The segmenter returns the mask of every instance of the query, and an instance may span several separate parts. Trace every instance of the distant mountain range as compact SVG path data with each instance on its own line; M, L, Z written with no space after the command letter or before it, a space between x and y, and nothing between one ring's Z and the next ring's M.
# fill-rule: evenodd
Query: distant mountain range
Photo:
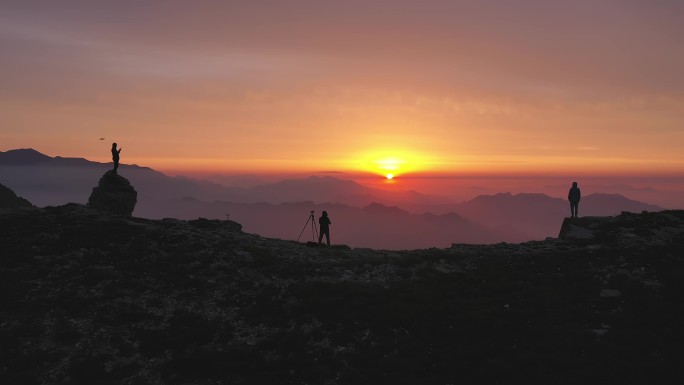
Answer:
M199 180L182 177L171 177L147 167L122 164L119 169L121 174L130 180L140 195L139 201L146 197L156 200L170 199L174 200L189 196L208 201L219 200L243 203L257 203L262 202L279 203L305 201L320 203L345 203L355 206L365 206L375 202L381 202L392 205L413 204L444 204L453 203L449 198L423 194L415 191L389 191L365 187L353 181L338 179L330 176L322 177L312 176L306 179L284 180L274 183L268 183L248 188L227 186L204 180ZM0 181L11 187L17 194L33 198L32 202L40 206L62 204L68 202L86 202L92 188L97 182L102 173L111 168L111 163L94 162L79 158L50 157L32 149L19 149L0 153Z
M185 219L201 217L233 220L241 224L246 232L255 233L268 237L306 241L316 240L312 234L318 229L318 219L324 209L329 213L331 221L331 237L334 244L347 244L356 247L365 247L383 249L410 249L436 247L447 247L454 243L494 243L503 241L512 242L529 239L528 235L511 231L498 231L454 213L436 215L428 213L422 214L412 214L395 206L387 206L377 202L361 208L338 203L317 204L313 202L274 203L237 203L220 201L212 202L203 202L189 197L179 202L166 202L169 206L163 207L161 203L151 208L148 216L143 208L142 217L159 218L154 212L174 212L174 218ZM313 227L309 220L312 209L314 213Z
M59 205L70 202L86 203L91 192L104 172L112 168L112 164L95 162L80 158L50 157L32 149L21 149L0 152L0 182L38 206ZM189 179L170 177L151 168L121 164L118 171L127 178L137 189L139 202L158 200L178 199L184 196L196 196L202 199L220 199L226 187L206 181L194 181Z
M452 243L476 243L517 242L555 236L560 223L569 211L567 200L537 193L481 195L467 201L458 203L446 198L413 191L388 191L366 187L351 180L344 180L329 176L286 180L246 188L226 186L208 181L169 176L149 168L135 165L120 165L120 174L129 179L138 192L138 204L133 215L151 218L171 217L189 219L200 217L226 219L226 215L243 225L246 231L265 236L296 240L312 209L318 216L323 209L329 211L333 223L331 234L334 242L366 247L396 249L438 246L445 247ZM112 165L79 158L50 157L32 149L22 149L0 152L0 182L37 206L58 205L70 202L85 203L100 177ZM622 212L661 211L661 207L629 199L619 194L589 194L581 199L580 216L616 215Z
M555 236L554 232L560 219L569 215L569 204L567 200L550 197L544 194L530 193L518 194L503 193L494 195L482 195L473 199L451 207L449 209L466 217L499 229L510 228L529 235L533 239L542 239L548 236ZM606 194L597 193L584 196L580 203L579 210L580 216L597 216L616 215L624 211L632 212L653 211L662 211L661 207L632 200L618 194Z

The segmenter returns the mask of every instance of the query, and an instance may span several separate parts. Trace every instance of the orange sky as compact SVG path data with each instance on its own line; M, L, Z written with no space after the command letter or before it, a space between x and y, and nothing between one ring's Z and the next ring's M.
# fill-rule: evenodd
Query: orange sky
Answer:
M684 6L674 1L633 2L561 1L350 1L339 2L315 1L191 2L180 1L95 3L88 1L42 2L27 1L3 3L0 15L0 150L31 147L45 153L107 161L112 140L122 145L122 163L135 163L170 172L314 172L323 170L385 172L389 163L397 175L424 172L454 174L673 174L684 170L684 39Z

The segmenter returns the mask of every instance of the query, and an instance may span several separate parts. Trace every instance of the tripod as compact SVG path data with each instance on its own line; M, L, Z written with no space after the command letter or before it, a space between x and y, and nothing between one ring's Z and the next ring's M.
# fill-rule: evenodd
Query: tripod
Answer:
M316 223L315 222L314 210L311 210L310 214L297 240L298 243L310 220L311 224L312 238L312 242L316 242L316 236L318 236L318 232Z

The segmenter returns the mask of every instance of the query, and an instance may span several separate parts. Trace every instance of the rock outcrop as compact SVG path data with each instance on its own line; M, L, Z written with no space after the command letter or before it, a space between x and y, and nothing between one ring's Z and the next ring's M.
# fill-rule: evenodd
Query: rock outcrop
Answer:
M625 212L617 216L598 217L564 218L558 238L578 245L612 245L616 247L659 247L673 243L675 239L684 238L684 223L683 210L667 210L658 212L644 212L640 214Z
M127 179L110 170L103 175L98 184L93 190L89 198L88 204L90 207L121 215L131 216L137 202L137 192Z
M574 241L589 241L595 238L599 224L605 222L610 217L583 217L581 218L565 218L561 226L558 238L563 240Z
M0 208L9 208L30 207L34 206L27 200L16 195L14 191L13 191L0 183Z

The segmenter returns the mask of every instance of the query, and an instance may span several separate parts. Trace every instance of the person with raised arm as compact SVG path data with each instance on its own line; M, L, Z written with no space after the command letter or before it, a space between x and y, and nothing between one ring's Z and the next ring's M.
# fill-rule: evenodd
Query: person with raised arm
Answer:
M117 173L118 168L119 164L120 154L122 148L117 149L117 143L113 143L112 146L111 151L114 164L113 173Z

